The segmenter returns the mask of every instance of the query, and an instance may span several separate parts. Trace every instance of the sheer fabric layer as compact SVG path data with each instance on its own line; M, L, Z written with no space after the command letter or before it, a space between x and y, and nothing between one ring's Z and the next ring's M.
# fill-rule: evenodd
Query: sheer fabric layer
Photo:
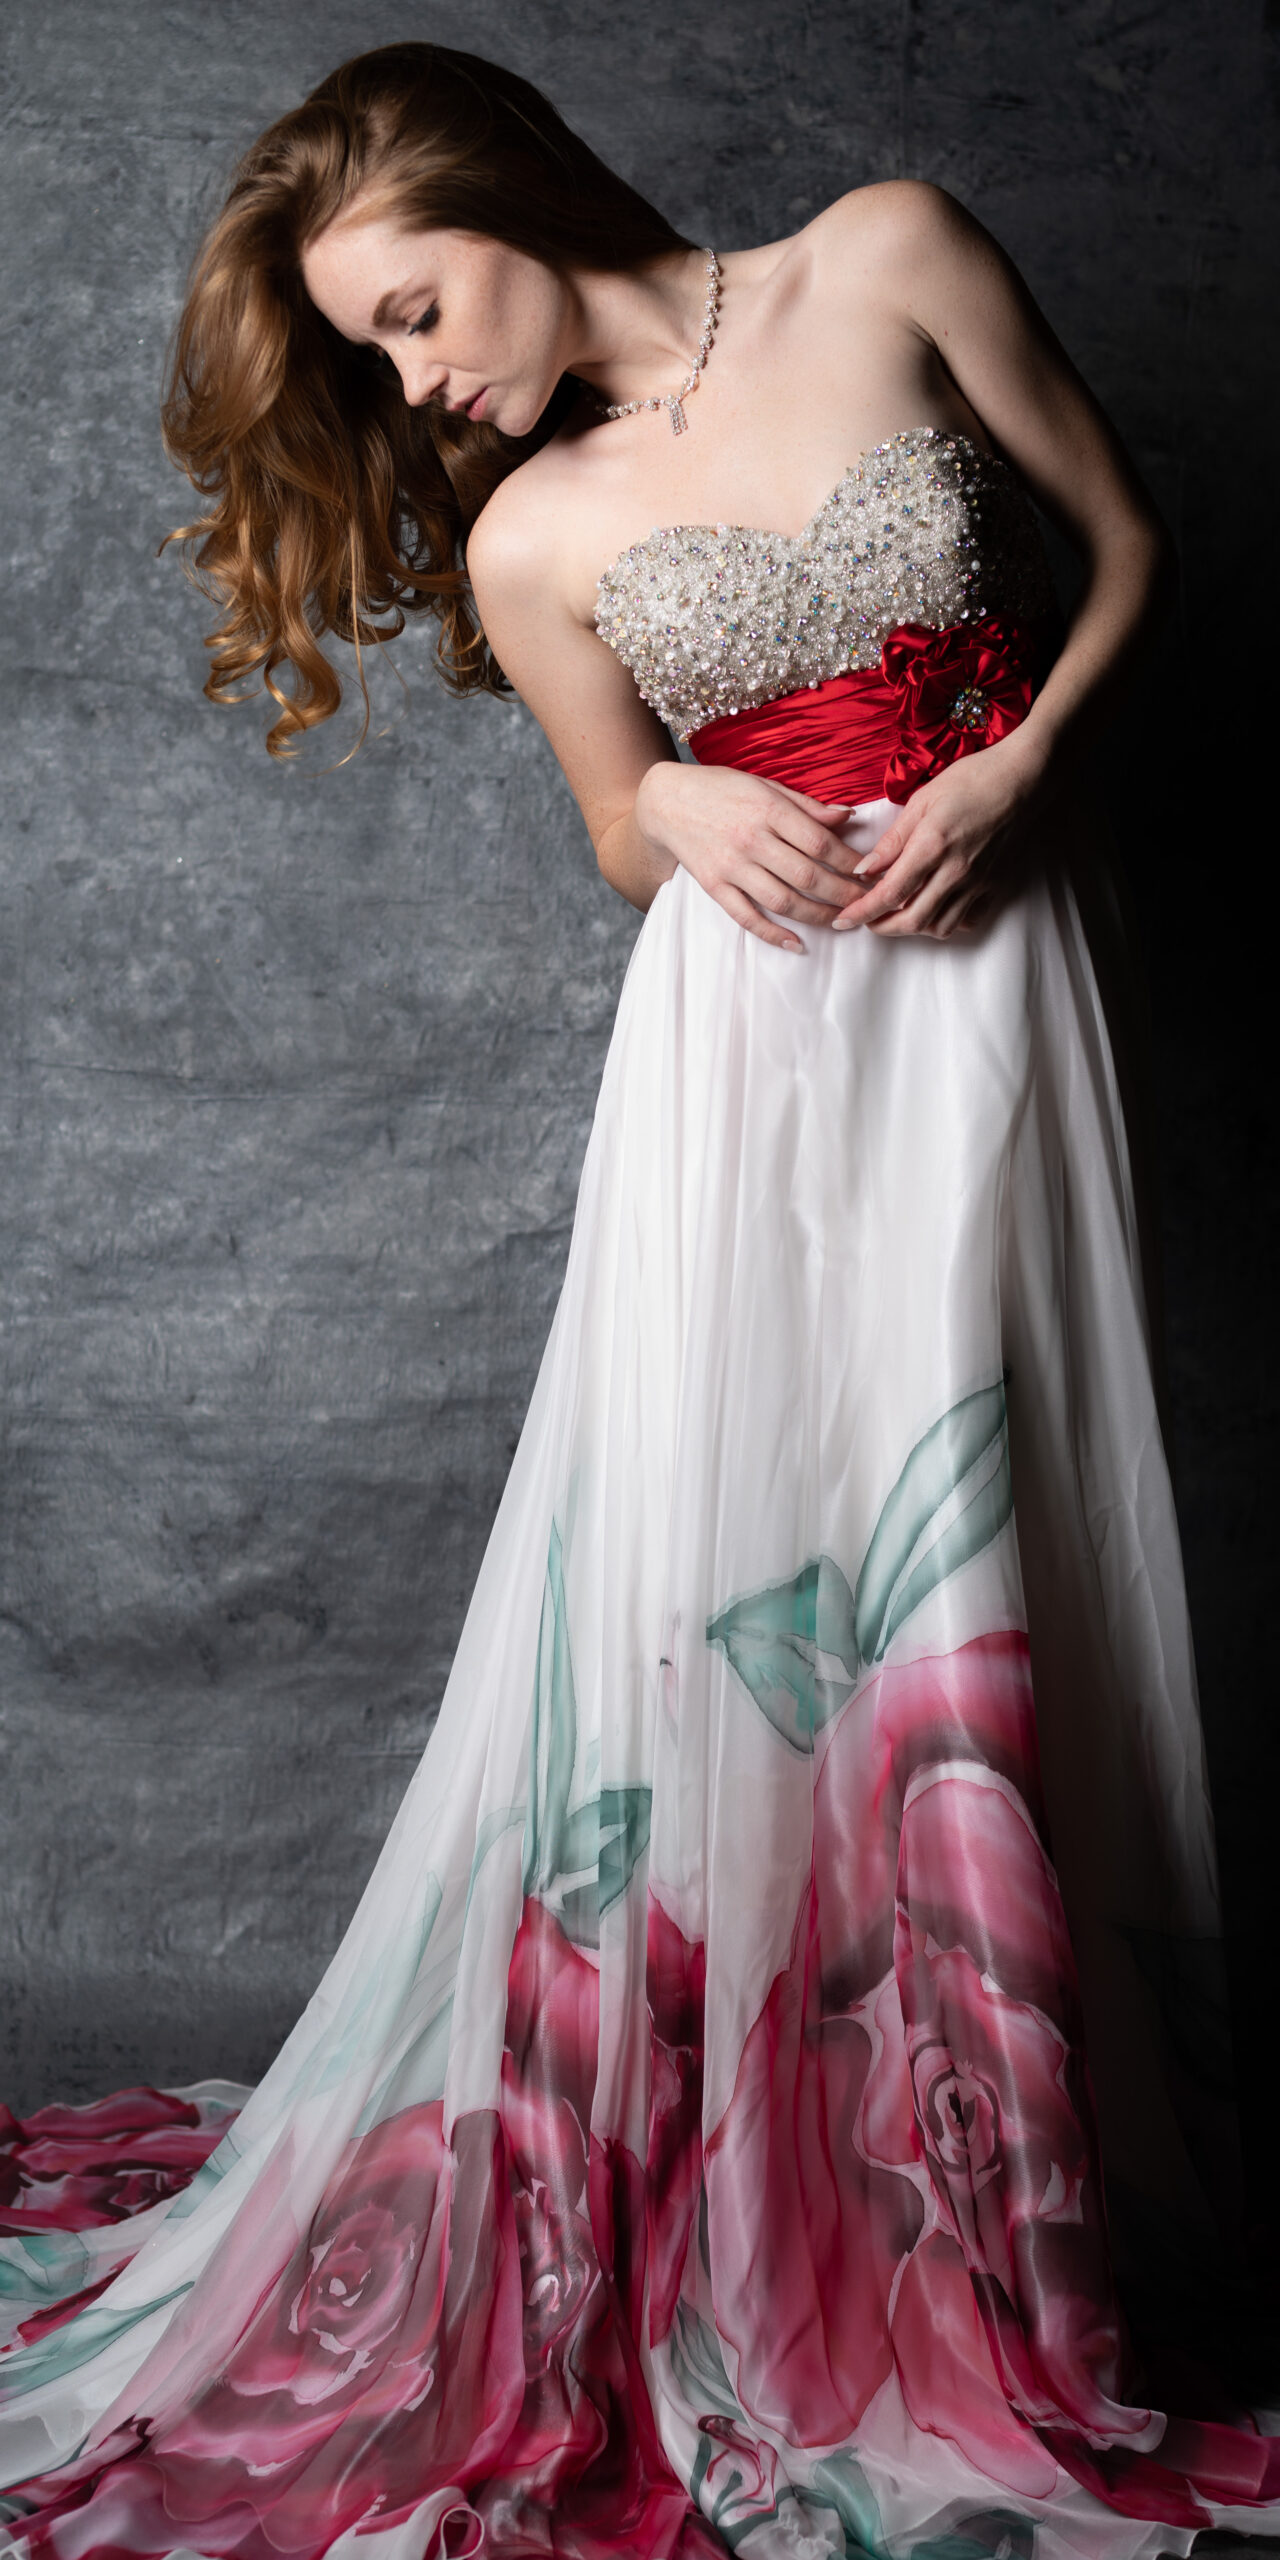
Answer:
M14 2127L0 2285L13 2343L0 2362L0 2454L14 2549L33 2560L186 2553L422 2560L430 2553L856 2554L1154 2560L1217 2521L1280 2525L1274 2449L1244 2413L1124 2328L1111 2256L1154 2230L1210 2247L1206 2187L1230 2160L1233 2118L1209 2064L1219 1917L1177 1531L1151 1387L1130 1173L1110 1048L1071 869L1090 859L1074 812L1056 840L982 935L950 944L804 929L802 958L746 938L682 871L660 889L633 950L586 1155L564 1288L433 1737L340 1951L263 2083L117 2101L117 2119ZM878 800L848 830L868 848L894 811Z

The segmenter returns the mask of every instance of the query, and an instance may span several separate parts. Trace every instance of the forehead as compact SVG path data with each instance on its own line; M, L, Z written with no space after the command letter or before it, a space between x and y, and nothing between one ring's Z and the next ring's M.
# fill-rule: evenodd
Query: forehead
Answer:
M441 231L407 231L389 215L346 215L330 224L303 248L301 263L304 282L313 301L337 328L354 334L382 324L400 299L434 285L458 236Z

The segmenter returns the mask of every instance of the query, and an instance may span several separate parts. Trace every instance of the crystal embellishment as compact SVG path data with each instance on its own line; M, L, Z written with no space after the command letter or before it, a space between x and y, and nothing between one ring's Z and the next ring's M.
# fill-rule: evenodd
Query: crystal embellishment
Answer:
M949 717L952 725L959 730L973 732L985 729L990 719L990 702L983 688L971 685L961 687L950 706Z
M598 581L595 628L633 675L643 697L677 736L850 670L878 665L883 639L906 622L943 630L993 612L1030 624L1055 606L1047 558L1030 499L1012 468L963 437L930 427L908 428L856 459L798 536L724 524L659 527L610 563Z

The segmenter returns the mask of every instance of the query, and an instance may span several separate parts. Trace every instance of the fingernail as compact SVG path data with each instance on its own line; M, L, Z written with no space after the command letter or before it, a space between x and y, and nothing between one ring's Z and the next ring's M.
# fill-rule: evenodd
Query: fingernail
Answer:
M853 876L861 878L870 868L874 858L873 854L869 853L853 866Z

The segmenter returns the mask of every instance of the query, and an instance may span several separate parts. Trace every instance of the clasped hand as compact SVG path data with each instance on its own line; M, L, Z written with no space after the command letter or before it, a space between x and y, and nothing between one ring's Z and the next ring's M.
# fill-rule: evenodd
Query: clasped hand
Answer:
M846 930L862 925L887 938L922 933L939 939L982 923L996 902L1036 790L1032 769L1018 733L948 768L918 788L867 855L860 856L839 833L852 814L848 805L823 803L787 786L740 770L663 762L646 773L636 803L636 819L646 840L675 859L743 928L780 947L801 951L806 945L779 918Z

